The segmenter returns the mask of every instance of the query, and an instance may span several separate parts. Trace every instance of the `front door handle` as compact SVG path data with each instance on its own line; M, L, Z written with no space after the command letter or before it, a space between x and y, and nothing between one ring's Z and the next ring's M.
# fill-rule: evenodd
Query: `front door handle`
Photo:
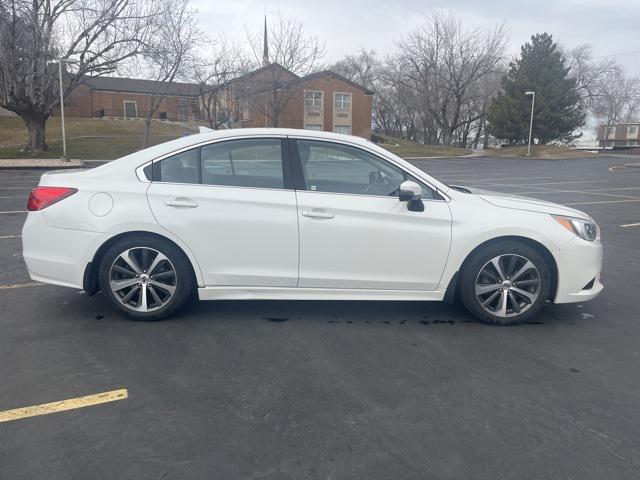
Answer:
M199 206L197 202L188 198L180 197L179 198L169 199L165 201L166 206L178 207L195 208Z
M330 219L334 218L334 214L321 209L313 209L309 210L304 210L302 211L302 215L306 217L324 219Z

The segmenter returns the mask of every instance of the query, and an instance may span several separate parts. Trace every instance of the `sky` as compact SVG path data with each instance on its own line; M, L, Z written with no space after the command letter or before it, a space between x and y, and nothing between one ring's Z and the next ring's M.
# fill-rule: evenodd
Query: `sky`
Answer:
M324 60L329 64L348 54L357 52L361 47L374 50L383 56L396 50L398 40L421 24L430 12L438 9L455 12L468 28L488 28L505 23L509 36L509 53L513 56L518 54L521 46L533 33L549 32L563 46L569 48L585 43L591 45L594 57L607 56L632 51L636 52L613 57L631 74L640 76L640 0L457 0L439 1L399 0L392 1L372 0L269 0L192 0L192 5L199 10L200 24L205 31L214 35L222 34L240 41L246 39L245 30L261 32L265 11L267 16L276 17L279 13L287 17L295 17L304 24L305 31L325 43L327 54Z

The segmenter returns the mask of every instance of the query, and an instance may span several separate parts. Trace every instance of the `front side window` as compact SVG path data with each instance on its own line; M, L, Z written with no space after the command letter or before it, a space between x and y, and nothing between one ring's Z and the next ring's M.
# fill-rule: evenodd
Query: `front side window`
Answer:
M351 109L351 93L334 93L334 107L337 109Z
M305 182L307 190L325 192L382 196L398 196L400 184L406 180L412 180L422 186L424 199L434 199L434 192L427 186L398 167L383 159L363 150L350 146L327 142L306 140L297 140L297 145Z
M201 147L202 183L212 185L252 187L259 188L284 188L282 156L282 143L280 139L248 139L246 140L230 140Z

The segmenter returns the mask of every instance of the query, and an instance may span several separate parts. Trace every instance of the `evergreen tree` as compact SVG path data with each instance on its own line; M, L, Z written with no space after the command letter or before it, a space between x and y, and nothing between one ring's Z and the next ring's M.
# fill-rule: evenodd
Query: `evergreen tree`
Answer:
M585 114L582 109L579 95L576 89L576 80L568 77L569 69L565 64L565 59L550 35L543 33L533 35L530 42L522 46L520 58L511 63L508 75L504 77L502 83L503 91L495 98L490 106L488 116L488 130L494 137L507 140L511 143L525 143L528 139L531 102L531 97L525 95L526 90L536 92L532 137L542 144L554 140L569 141L577 137L573 135L575 129L584 125Z

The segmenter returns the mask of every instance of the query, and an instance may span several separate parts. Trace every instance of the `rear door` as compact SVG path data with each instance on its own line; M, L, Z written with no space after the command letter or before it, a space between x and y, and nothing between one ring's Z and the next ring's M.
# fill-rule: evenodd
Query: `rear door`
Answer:
M226 140L194 148L154 162L152 169L153 180L147 194L152 211L161 226L182 240L195 254L207 286L268 286L289 287L296 286L298 278L298 234L296 197L291 185L287 156L286 139L274 137Z

